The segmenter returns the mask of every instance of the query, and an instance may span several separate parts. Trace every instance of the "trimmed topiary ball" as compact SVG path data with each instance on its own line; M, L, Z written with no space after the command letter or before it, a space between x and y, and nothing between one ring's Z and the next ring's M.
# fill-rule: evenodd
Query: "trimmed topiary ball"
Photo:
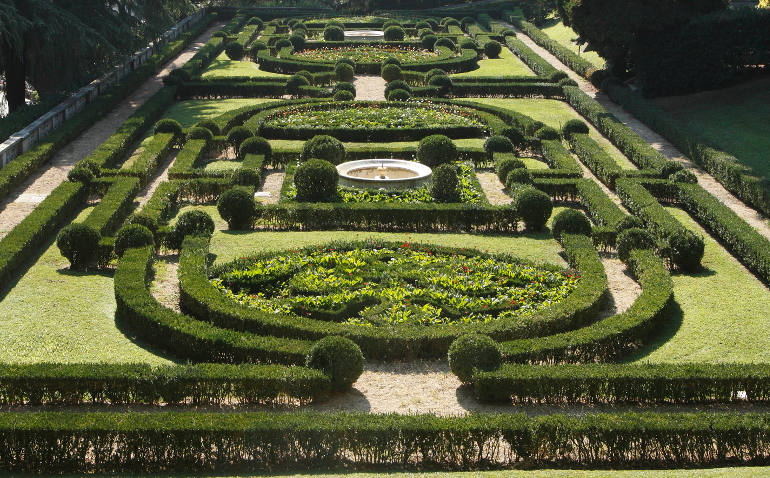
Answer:
M275 44L276 49L281 50L285 48L292 47L292 45L288 38L280 38Z
M424 36L423 36L420 41L423 48L430 50L432 50L436 44L438 40L437 36L433 34L428 34Z
M268 50L268 46L264 42L260 41L255 41L249 49L249 55L252 61L257 61L259 53L264 50Z
M486 56L491 59L498 58L502 50L502 46L498 41L491 40L484 45L484 51Z
M389 82L402 79L402 71L400 67L396 65L392 64L387 64L389 65L384 65L381 69L381 76L385 81Z
M431 26L428 22L424 20L421 20L416 23L414 28L418 30L425 29L427 29L432 30Z
M146 213L139 213L134 215L129 219L128 223L141 225L150 230L153 235L157 234L159 227L158 221L155 217L150 215Z
M306 358L306 367L320 370L330 377L332 388L337 391L342 391L350 388L363 372L364 364L364 358L359 346L349 339L337 336L327 336L313 344Z
M453 83L451 79L448 75L436 75L431 78L427 83L431 86L438 87L441 94L445 94L449 92L453 86Z
M304 86L309 86L310 82L303 76L296 74L287 79L286 86L287 92L293 95L297 95L300 91L300 88Z
M206 128L200 127L193 127L188 131L187 138L189 140L205 140L209 142L213 140L214 136L210 130Z
M318 159L311 159L297 166L294 177L294 183L296 187L298 201L330 201L336 196L339 177L336 167L331 162Z
M289 42L290 41L295 52L296 51L300 51L304 49L306 41L305 37L302 35L297 33L293 33L289 38Z
M478 45L473 39L467 38L465 38L460 41L460 48L463 49L471 49L476 50L478 49Z
M509 139L513 145L515 151L519 151L523 149L527 146L527 141L526 137L522 131L517 128L513 127L506 127L501 131L501 135Z
M589 134L589 128L586 123L577 119L573 119L568 121L563 125L562 129L562 133L565 138L569 139L572 134Z
M429 82L430 79L436 76L446 76L446 71L442 69L438 68L434 68L430 70L425 74L425 82Z
M444 203L455 202L459 202L460 198L460 183L457 168L454 164L442 164L432 170L432 177L431 196L438 202Z
M534 231L541 231L545 226L552 213L553 205L549 195L531 186L525 187L517 188L513 196L512 206L516 215L523 220L527 229Z
M228 143L237 151L241 145L245 140L254 136L252 132L247 128L242 126L238 126L231 129L228 133L226 138Z
M247 23L249 25L257 25L257 29L260 30L263 28L264 23L262 19L258 17L251 17Z
M302 161L306 161L312 159L321 159L329 162L333 164L342 164L345 160L346 152L343 143L334 137L326 135L317 135L304 143L300 159Z
M646 230L639 228L631 228L621 232L618 236L616 242L616 249L619 259L625 263L629 260L631 251L635 249L655 249L657 245L655 238Z
M705 250L705 246L703 238L686 229L681 229L667 238L671 261L675 267L686 272L695 272L701 270L701 263Z
M431 135L422 139L419 143L416 153L416 157L419 162L433 168L446 163L454 163L457 159L457 148L453 141L448 137L444 135Z
M561 236L565 233L570 234L582 234L590 237L592 232L592 226L589 220L584 214L577 210L569 208L559 212L554 218L551 229L553 235L557 240L561 240Z
M442 24L446 26L446 27L453 26L461 26L460 22L457 19L448 17L443 20L442 19Z
M388 27L384 30L384 41L403 41L405 37L405 31L402 27L393 25Z
M356 94L356 89L354 84L350 82L339 82L335 84L332 90L333 93L336 93L340 91L345 91L349 92L355 96Z
M272 156L272 148L268 140L262 137L254 136L243 141L240 146L238 152L238 158L242 160L248 154L263 155L266 163L270 163Z
M162 119L155 124L154 131L155 134L162 133L170 133L177 137L183 136L183 129L180 123L173 119Z
M350 82L354 78L355 72L353 67L348 64L344 63L339 63L335 68L335 75L337 80L345 82Z
M225 50L226 54L230 60L239 61L245 56L245 50L244 45L238 42L231 42L226 45Z
M394 80L386 84L385 91L386 97L392 91L397 89L401 89L406 91L410 93L410 95L413 93L412 89L405 81L401 80Z
M390 26L394 26L403 27L403 26L399 21L392 19L385 21L382 26L383 30L384 30L390 27Z
M456 49L456 45L453 40L447 37L442 37L436 41L433 47L435 49L441 48L442 47L447 48L453 51Z
M488 154L501 153L510 153L514 151L514 146L510 139L504 136L500 135L495 135L490 137L485 141L484 145L484 149Z
M459 21L462 27L462 28L467 30L467 26L476 23L476 19L472 17L468 16L464 17Z
M341 90L333 94L333 100L336 101L352 101L355 99L355 95L349 91Z
M428 35L434 34L433 33L433 31L429 28L418 29L418 38L422 39L423 38Z
M190 81L191 77L189 72L181 68L178 68L171 71L167 76L163 78L164 85L178 85L184 82Z
M170 249L179 250L186 235L199 235L212 236L215 226L213 220L206 212L199 210L192 210L185 212L181 215L171 231L165 238L166 246Z
M326 27L323 32L323 36L325 41L344 41L344 32L343 28L335 25L331 25Z
M118 257L122 257L125 251L130 248L140 247L154 245L154 239L153 232L146 227L140 224L129 224L121 228L117 233L115 237L114 247L115 253Z
M381 62L381 66L383 67L387 65L392 64L397 66L400 67L402 66L401 62L398 58L391 56L386 58Z
M533 184L533 179L531 174L527 168L515 168L510 171L506 177L505 185L510 192L513 192L517 189L523 186L529 186Z
M495 166L495 170L498 177L503 184L506 184L507 179L508 175L512 170L526 168L525 163L521 159L513 157L506 157L496 162Z
M257 186L261 179L260 174L255 170L251 168L238 168L233 170L230 176L230 184L234 186Z
M461 336L454 340L450 346L448 353L448 358L451 371L465 384L472 383L473 379L473 375L476 370L485 371L494 371L502 365L502 355L498 343L491 338L485 335L475 334L467 334Z
M396 89L388 93L387 98L388 101L407 101L411 98L411 94L408 91L400 89Z
M257 211L254 197L245 188L239 187L234 187L222 193L217 202L217 209L220 215L228 224L229 229L248 229L256 216Z
M536 137L542 140L557 140L561 138L557 130L548 126L543 126L534 133Z
M67 179L72 182L80 182L87 185L91 183L95 178L94 174L90 168L83 166L76 166L67 173Z
M212 120L203 120L198 123L196 127L208 129L214 137L221 134L221 130L218 124Z
M97 258L101 236L99 232L91 226L80 223L72 223L61 230L57 237L57 246L62 254L70 263L71 270L80 270L84 269L95 262Z
M675 182L696 184L698 181L696 175L692 171L687 169L683 169L672 174L669 179Z

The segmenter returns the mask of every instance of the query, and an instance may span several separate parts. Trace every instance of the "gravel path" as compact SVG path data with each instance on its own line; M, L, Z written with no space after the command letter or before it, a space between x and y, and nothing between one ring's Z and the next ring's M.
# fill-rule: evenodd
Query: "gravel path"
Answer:
M169 255L160 255L156 257L156 261L154 266L156 273L155 277L150 287L150 291L153 296L159 303L168 308L177 312L181 312L180 305L180 292L178 279L177 275L179 263L179 254L171 254Z
M356 100L372 100L385 101L385 89L386 81L379 76L355 76L353 83L356 89Z
M623 264L614 253L612 256L606 256L601 258L607 276L610 299L605 307L600 313L598 319L603 319L627 311L641 294L641 287L633 278L629 273L624 263Z
M555 67L564 71L577 82L581 90L592 97L617 118L641 137L657 150L670 159L681 163L695 174L700 185L712 194L764 236L770 239L770 225L766 218L734 196L709 174L701 170L672 144L624 109L623 107L615 103L605 94L599 91L590 83L562 63L548 51L534 43L528 36L508 23L503 23L505 27L516 30L518 38L539 55Z
M103 118L59 151L53 158L13 192L0 204L0 239L16 226L49 194L63 181L74 164L90 154L102 143L106 140L148 99L163 87L162 78L172 70L185 64L224 23L216 23L202 34L158 74L144 83L127 98Z
M504 191L505 187L499 179L496 173L490 169L482 169L475 172L484 193L491 204L496 206L501 205L507 205L511 203L512 198Z
M161 165L153 178L137 196L135 202L137 209L145 205L149 200L154 192L161 183L168 180L168 171L175 159L178 153L178 150L172 152Z
M262 186L257 193L257 198L260 203L265 204L276 204L279 200L281 191L285 176L285 169L268 169L266 168L264 172L264 178Z

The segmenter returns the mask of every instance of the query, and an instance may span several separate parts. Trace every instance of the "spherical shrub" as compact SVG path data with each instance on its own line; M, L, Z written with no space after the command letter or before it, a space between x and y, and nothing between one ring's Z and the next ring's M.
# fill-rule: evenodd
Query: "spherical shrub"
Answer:
M498 41L491 40L484 45L484 51L486 56L493 59L498 58L502 50L502 46Z
M291 42L294 51L301 51L305 46L306 40L304 36L296 32L289 37L289 41Z
M252 61L256 61L260 52L263 50L267 50L268 46L264 42L260 41L255 41L249 49L249 55Z
M200 127L193 127L188 131L187 138L189 140L205 140L209 142L213 140L214 136L210 130L206 128Z
M558 213L554 218L551 229L553 235L557 240L561 240L561 236L565 233L570 234L581 234L591 237L592 226L588 218L578 210L569 208Z
M405 90L411 94L413 93L412 89L405 81L401 80L394 80L386 84L385 91L386 96L392 91L399 89Z
M538 129L535 133L536 137L542 140L557 140L561 138L557 130L551 127L545 126Z
M696 184L698 181L696 176L691 170L683 169L674 173L668 178L675 182Z
M155 124L154 131L155 134L164 133L170 133L177 137L183 136L183 129L180 123L173 119L162 119Z
M543 229L551 215L553 209L553 205L549 195L533 187L529 186L525 187L517 188L513 195L512 206L516 215L523 220L527 229L535 231L539 231Z
M436 29L439 27L439 23L436 18L426 18L424 21L428 23L431 29L435 30Z
M392 64L387 64L389 65L384 65L381 69L381 75L384 80L388 82L402 79L402 71L400 67L396 65Z
M421 20L416 23L414 28L418 30L422 29L426 29L433 30L428 22L424 20Z
M236 61L240 61L244 57L245 53L245 49L243 44L234 41L227 44L225 48L225 52L229 59Z
M670 178L674 174L684 169L684 166L680 163L672 161L668 161L661 167L661 173L662 177L666 178Z
M447 17L447 18L443 19L447 21L442 21L443 25L447 27L452 26L460 26L460 22L456 19Z
M452 89L453 83L451 79L448 75L436 75L431 78L427 83L431 86L438 87L443 95Z
M290 41L286 38L280 38L275 44L276 49L280 51L281 50L285 48L292 47L292 45Z
M191 77L188 71L181 68L178 68L171 71L167 76L163 78L164 85L178 85L184 82L190 81Z
M461 336L454 340L450 346L448 353L448 358L451 371L464 383L472 383L473 379L473 375L476 370L485 371L493 371L500 367L502 363L502 355L498 344L491 338L485 335L475 334L467 334Z
M237 151L242 143L247 139L254 136L252 132L247 128L242 126L238 126L231 129L228 133L226 138L228 143Z
M405 32L403 28L399 26L388 26L384 31L384 41L403 41L405 37Z
M334 65L335 67L341 64L346 64L354 68L355 68L355 63L353 59L345 57L344 57L337 59Z
M668 237L667 241L670 251L671 257L671 261L678 269L688 272L695 272L701 269L701 262L704 254L705 246L703 238L686 229L681 229Z
M436 49L443 47L447 48L453 51L456 49L456 45L453 40L447 37L442 37L436 41L433 47Z
M256 170L249 168L238 168L233 170L230 176L230 184L236 186L257 186L261 180L261 176Z
M310 85L310 82L303 76L295 74L288 79L286 83L286 89L290 94L295 95L299 93L301 87Z
M95 176L91 169L85 166L81 166L79 165L70 170L67 175L67 179L72 182L80 182L87 185L91 183L95 178Z
M139 213L132 216L128 221L129 224L134 224L141 225L148 229L153 235L157 234L159 227L157 219L153 216L147 213Z
M646 230L639 228L632 228L623 231L618 236L616 242L616 249L619 259L625 263L630 257L631 251L635 249L656 249L656 242L653 236Z
M336 93L340 91L345 91L350 92L354 97L356 94L356 89L354 84L350 82L339 82L335 84L332 90L333 93Z
M292 30L307 30L307 26L300 20L298 21L297 21L292 25L291 26Z
M154 245L154 237L152 231L140 224L129 224L121 228L117 233L115 237L114 247L115 253L118 257L122 257L125 251L130 248L141 247L150 245Z
M354 68L348 64L340 63L335 67L335 71L336 79L340 81L349 82L352 80L355 74Z
M432 170L432 177L431 196L438 202L444 203L453 202L458 202L460 199L459 181L457 167L453 164L442 164Z
M342 21L334 20L329 20L325 25L325 27L334 26L338 27L344 30L344 23L340 22Z
M242 142L238 150L238 159L244 159L247 154L264 155L264 161L269 164L272 156L272 149L268 140L262 137L255 136L248 138Z
M512 29L505 29L500 33L504 38L507 37L512 36L516 36L516 34L514 30Z
M256 203L253 196L244 188L238 187L234 187L221 194L217 202L217 209L220 215L228 224L229 229L248 229L256 215Z
M454 163L457 159L457 148L453 141L448 137L444 135L431 135L422 139L419 143L416 153L416 157L419 162L433 168L446 163Z
M390 56L386 58L381 62L381 66L384 67L386 65L392 64L397 66L400 67L402 66L401 62L398 58L391 56Z
M301 155L301 160L306 161L314 158L324 160L336 165L344 162L346 153L343 143L331 136L325 135L317 135L304 143Z
M400 89L396 89L389 92L387 96L387 101L407 101L411 98L411 94L408 91Z
M362 373L364 366L364 358L359 346L349 339L337 336L327 336L313 344L306 358L306 367L320 370L330 378L333 390L340 391L349 389Z
M460 41L460 48L463 49L471 49L476 50L478 49L478 45L473 39L467 38L465 38Z
M514 146L510 139L504 136L500 135L493 135L486 140L484 144L484 149L488 154L501 153L509 153L514 151Z
M572 134L589 134L589 129L586 123L577 119L573 119L568 121L563 125L562 129L562 133L565 138L569 139Z
M503 184L506 183L509 172L515 169L527 168L525 164L521 159L513 157L505 157L496 162L495 166L495 170L498 177Z
M637 228L642 229L646 228L643 220L635 216L628 215L624 217L621 221L616 224L615 230L618 234L628 229Z
M446 76L446 71L442 69L438 68L434 68L430 70L425 74L425 81L427 82L431 79L436 76Z
M333 94L333 100L336 101L352 101L355 99L355 95L349 91L341 90Z
M422 39L425 36L433 34L433 31L429 28L418 29L418 38Z
M210 236L213 232L215 227L212 219L206 212L199 210L191 210L183 213L179 218L172 230L165 238L166 246L170 249L177 250L181 248L184 238L189 235L201 235Z
M403 25L399 22L396 20L391 19L384 22L382 27L383 29L384 30L392 26L402 27Z
M253 17L246 23L249 25L257 25L257 29L259 30L263 28L264 23L262 19L258 17Z
M437 36L433 34L427 34L420 39L422 47L426 49L431 50L433 49L438 40Z
M523 132L517 128L513 127L506 127L501 131L501 135L509 139L513 145L515 150L521 150L525 148L527 144L527 139Z
M509 172L506 178L505 184L508 190L512 192L523 186L529 186L533 184L533 179L531 174L527 168L515 168Z
M198 123L196 127L204 128L208 129L214 137L221 134L221 130L218 124L212 120L203 120Z
M61 230L57 237L57 246L62 254L70 263L71 270L82 270L94 262L97 258L101 236L99 232L91 226L80 223L72 223Z
M325 41L344 41L344 31L342 27L332 25L325 28L323 32L323 36Z
M468 24L469 25L477 23L476 22L475 18L468 16L464 17L460 20L460 23L463 29L467 29Z
M327 161L319 159L311 159L297 166L294 177L294 183L296 187L298 201L328 201L334 198L337 193L337 187L339 175L335 166L331 163Z

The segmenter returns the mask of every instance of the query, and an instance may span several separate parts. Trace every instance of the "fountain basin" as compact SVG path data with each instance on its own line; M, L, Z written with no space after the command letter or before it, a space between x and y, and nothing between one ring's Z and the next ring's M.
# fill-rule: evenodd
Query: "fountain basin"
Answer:
M406 189L419 187L424 184L430 179L432 172L429 167L417 162L393 159L367 159L345 162L336 167L340 177L339 186L367 189Z
M345 40L360 41L380 41L384 40L384 31L380 30L344 30L344 36Z

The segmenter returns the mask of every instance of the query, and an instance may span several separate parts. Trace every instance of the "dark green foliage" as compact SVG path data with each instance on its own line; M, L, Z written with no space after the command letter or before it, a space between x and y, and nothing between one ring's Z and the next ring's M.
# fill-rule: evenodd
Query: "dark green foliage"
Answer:
M440 68L434 68L430 70L425 74L425 81L427 82L432 78L435 76L444 76L447 74L446 71Z
M568 121L563 125L562 130L562 134L566 139L570 139L572 134L588 134L589 130L588 126L581 120L573 119Z
M217 31L213 33L212 37L217 38L225 38L228 36L227 32L226 32L222 30L217 30Z
M154 236L158 231L159 227L158 220L152 215L148 213L143 211L130 217L127 224L132 224L141 225L147 228Z
M476 19L472 17L466 16L467 17L463 17L460 21L461 27L467 31L467 27L476 23Z
M119 229L115 237L114 249L117 256L122 257L125 251L130 248L149 246L155 244L153 232L146 227L140 224L129 224Z
M454 18L449 17L445 17L442 21L441 23L447 27L452 26L459 26L461 25L459 21Z
M403 41L405 37L405 32L403 28L399 26L388 26L384 31L384 39L387 41Z
M682 169L682 170L675 172L669 177L672 181L677 182L695 184L698 182L696 175L690 170L686 169Z
M493 59L498 58L502 50L502 45L496 41L492 40L487 42L484 46L484 51L486 56Z
M525 163L521 159L513 157L506 157L498 161L495 165L495 170L498 177L503 184L505 184L509 172L515 169L526 168Z
M304 143L300 159L303 161L307 161L311 159L321 159L329 162L335 165L344 163L346 154L343 143L331 136L325 135L317 135Z
M323 36L325 41L344 41L344 32L343 28L333 25L325 28L323 32Z
M213 136L219 136L221 133L221 129L219 125L215 121L211 120L204 120L199 122L196 126L200 128L206 128L211 132Z
M473 39L469 38L463 38L460 42L460 47L463 49L469 49L476 50L478 47L478 45Z
M422 139L417 147L416 157L418 161L432 168L445 163L454 163L457 159L457 147L451 139L443 135L432 135Z
M294 51L300 51L304 49L306 41L305 37L302 35L297 33L293 33L289 38L290 43L291 42Z
M352 101L355 99L355 95L349 91L345 90L341 90L334 93L333 96L334 101Z
M506 127L499 133L503 136L509 139L513 145L516 151L523 149L527 145L527 141L526 137L522 131L518 128L514 127Z
M667 161L669 162L664 163L660 169L661 175L665 178L670 178L674 174L684 169L684 166L680 163L672 161Z
M210 236L213 232L215 228L213 220L206 212L199 210L193 210L182 213L178 219L171 232L166 237L166 246L170 249L179 250L186 235L197 235Z
M588 78L595 72L598 71L592 63L572 50L553 39L535 25L529 22L521 20L517 20L513 22L537 44L550 52L568 67L583 77ZM557 78L552 78L553 81L569 80L565 75L561 75Z
M393 56L390 56L386 58L381 62L381 66L383 67L390 64L400 67L402 66L401 62L398 58Z
M229 229L233 230L238 229L248 229L257 214L256 203L251 193L244 188L238 187L233 187L222 194L217 202L217 209L220 215L228 224Z
M187 138L189 140L203 140L209 142L213 141L214 135L210 129L202 127L193 127L188 131Z
M408 91L400 89L391 90L388 94L387 99L389 101L406 101L410 99L412 95Z
M354 68L355 68L355 63L353 59L345 57L344 57L337 59L334 65L336 67L340 65L341 64L346 64Z
M350 92L354 97L356 94L356 89L353 83L349 82L339 82L335 84L332 90L333 93L336 93L340 91L345 91Z
M701 261L704 254L705 246L703 238L688 230L683 229L670 235L666 240L666 244L669 250L671 262L679 269L688 272L695 272L701 270Z
M333 26L340 27L338 28L344 29L344 23L341 22L336 20L330 20L332 21L328 21L325 25L326 27Z
M170 133L177 137L181 137L183 134L183 129L181 125L178 121L171 119L162 119L155 124L154 131L155 134L162 133Z
M303 76L295 74L290 77L287 81L285 86L287 91L291 94L295 95L300 92L300 87L306 86L310 85L309 81Z
M269 163L271 161L272 153L272 148L268 140L262 137L255 136L246 139L241 144L238 150L238 159L242 160L249 154L260 155L264 156L264 160Z
M279 50L284 49L282 48L292 47L292 45L288 38L281 38L275 43L275 47Z
M403 27L403 26L399 21L392 19L385 21L382 26L383 30L387 29L391 26Z
M485 335L475 334L467 334L459 337L451 344L448 354L448 358L451 371L464 383L472 383L475 371L490 371L498 369L502 363L502 356L497 342Z
M457 167L453 164L442 164L432 170L432 177L431 196L438 202L446 203L455 202L459 202L460 198L459 181Z
M457 48L457 46L454 41L450 38L446 37L442 37L437 40L433 46L436 49L443 47L448 48L453 51Z
M416 30L427 29L432 30L431 26L428 22L424 20L421 20L416 23L414 27Z
M339 175L334 165L327 161L319 159L309 159L298 166L295 172L294 181L297 191L297 201L328 201L334 198L337 193L337 186L339 179Z
M412 94L413 92L411 87L405 81L401 80L395 80L391 82L388 82L385 88L385 92L386 96L392 91L398 89L404 90Z
M316 342L308 352L306 366L312 368L320 370L330 378L333 390L340 391L349 389L362 373L364 365L364 357L359 346L347 338L336 336L328 336Z
M484 149L487 153L491 154L496 153L510 153L514 151L514 144L505 136L499 135L495 135L490 137L485 141L484 145Z
M346 82L350 82L353 78L355 74L354 68L349 65L344 63L340 63L335 67L335 71L336 79L340 81Z
M636 216L630 215L625 215L621 221L617 223L616 232L619 234L625 230L634 228L639 229L644 229L644 221Z
M264 42L260 41L255 41L252 45L249 50L249 55L252 61L256 61L258 56L261 51L269 49L268 47Z
M573 132L568 140L573 151L581 160L597 177L602 182L612 189L615 189L616 180L624 174L623 170L614 158L603 148L587 134Z
M558 131L553 128L548 126L544 126L539 129L534 133L536 137L542 140L556 140L560 139L560 135L559 135Z
M252 132L247 128L242 126L238 126L231 129L228 133L226 138L228 143L237 151L245 140L254 136Z
M580 234L590 236L592 231L591 223L585 215L576 209L569 208L560 212L554 217L551 228L554 237L559 240L564 233L571 234Z
M84 184L88 184L92 182L95 178L95 176L91 169L83 166L76 166L67 173L67 180L75 182L80 182Z
M517 189L523 186L532 185L534 181L531 173L525 168L517 168L511 170L507 175L504 183L509 192L512 193Z
M516 215L522 218L527 228L536 231L542 230L545 226L552 213L553 205L549 195L533 187L522 187L515 190L511 205Z
M431 34L427 34L427 35L422 36L420 41L423 48L427 49L432 50L436 44L438 40L438 36Z
M441 94L445 94L449 92L453 86L453 82L451 78L447 75L438 75L431 77L428 83L431 86L438 87Z
M230 176L230 184L240 186L258 186L261 180L261 176L259 172L250 168L238 168L234 170Z
M163 79L164 85L177 85L191 80L191 76L189 72L182 68L176 68L169 73L168 76Z
M247 23L249 25L257 25L257 29L260 30L263 28L264 24L263 20L260 18L255 16L255 17L250 18Z
M84 269L93 263L97 258L101 236L96 229L88 225L80 223L72 223L61 230L57 237L57 246L62 254L70 263L71 270L80 270Z
M241 43L233 41L228 43L225 48L225 52L229 59L236 61L240 61L245 55L245 48Z
M402 79L402 71L400 67L396 65L392 64L387 64L382 67L381 72L382 77L385 81L389 82Z
M654 237L647 230L638 228L630 228L619 233L617 239L616 248L619 259L624 262L627 262L631 256L631 250L638 249L644 250L649 249L655 250L656 246L656 242Z

